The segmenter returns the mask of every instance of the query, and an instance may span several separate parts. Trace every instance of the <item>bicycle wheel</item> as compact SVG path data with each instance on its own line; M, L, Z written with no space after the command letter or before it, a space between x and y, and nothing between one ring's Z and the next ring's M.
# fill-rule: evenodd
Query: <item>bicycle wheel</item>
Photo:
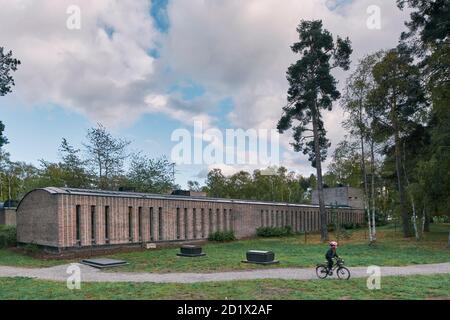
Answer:
M350 271L345 267L341 267L337 269L337 275L339 279L344 280L348 280L350 277Z
M321 279L325 279L328 275L328 270L326 266L321 265L316 267L316 275Z

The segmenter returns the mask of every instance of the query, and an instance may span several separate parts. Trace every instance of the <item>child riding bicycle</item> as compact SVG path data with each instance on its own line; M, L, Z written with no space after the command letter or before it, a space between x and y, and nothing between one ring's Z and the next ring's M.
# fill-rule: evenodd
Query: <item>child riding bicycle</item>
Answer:
M333 258L339 258L339 257L336 251L338 244L337 242L333 241L332 241L328 244L330 245L330 249L326 252L325 257L328 263L328 269L329 275L332 275L333 262Z

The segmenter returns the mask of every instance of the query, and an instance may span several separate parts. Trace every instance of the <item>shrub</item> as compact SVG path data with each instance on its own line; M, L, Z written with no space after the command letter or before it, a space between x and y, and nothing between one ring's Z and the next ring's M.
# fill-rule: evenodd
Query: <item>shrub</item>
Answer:
M16 228L11 226L0 226L0 248L12 247L16 245Z
M290 226L286 226L284 227L261 227L257 229L257 236L262 237L284 237L293 235L292 227Z
M40 247L36 244L32 243L31 244L27 244L23 247L25 251L29 254L35 254L40 251Z
M446 216L433 216L432 218L432 222L435 223L439 224L446 223L448 221L448 217Z
M233 231L225 231L221 232L220 230L209 235L208 239L209 241L224 242L237 240L236 239Z

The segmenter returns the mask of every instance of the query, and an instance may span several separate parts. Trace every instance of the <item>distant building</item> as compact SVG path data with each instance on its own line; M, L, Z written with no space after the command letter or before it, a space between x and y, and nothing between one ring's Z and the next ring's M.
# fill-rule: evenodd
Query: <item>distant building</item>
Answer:
M8 200L4 203L0 203L0 225L6 225L15 226L16 224L16 209L18 202L12 200Z
M334 205L350 207L357 209L364 209L364 195L362 189L350 187L338 187L334 188L323 188L325 205ZM313 190L312 195L312 205L319 205L318 190Z

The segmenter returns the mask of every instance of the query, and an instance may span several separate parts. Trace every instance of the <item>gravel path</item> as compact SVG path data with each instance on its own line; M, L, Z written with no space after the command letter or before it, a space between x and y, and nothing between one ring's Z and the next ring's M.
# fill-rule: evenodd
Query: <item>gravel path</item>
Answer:
M309 268L297 269L293 268L275 269L264 269L245 271L210 273L173 273L167 274L141 273L106 272L95 268L79 264L74 264L80 267L82 282L141 282L164 283L190 283L241 280L270 279L305 280L313 279L317 279L314 268ZM0 277L27 277L45 280L62 281L66 281L69 275L66 271L69 265L62 265L54 267L35 269L0 266ZM400 267L381 267L381 276L412 275L450 274L450 262L448 263L404 266ZM368 276L366 267L351 267L350 270L353 278L363 278Z

